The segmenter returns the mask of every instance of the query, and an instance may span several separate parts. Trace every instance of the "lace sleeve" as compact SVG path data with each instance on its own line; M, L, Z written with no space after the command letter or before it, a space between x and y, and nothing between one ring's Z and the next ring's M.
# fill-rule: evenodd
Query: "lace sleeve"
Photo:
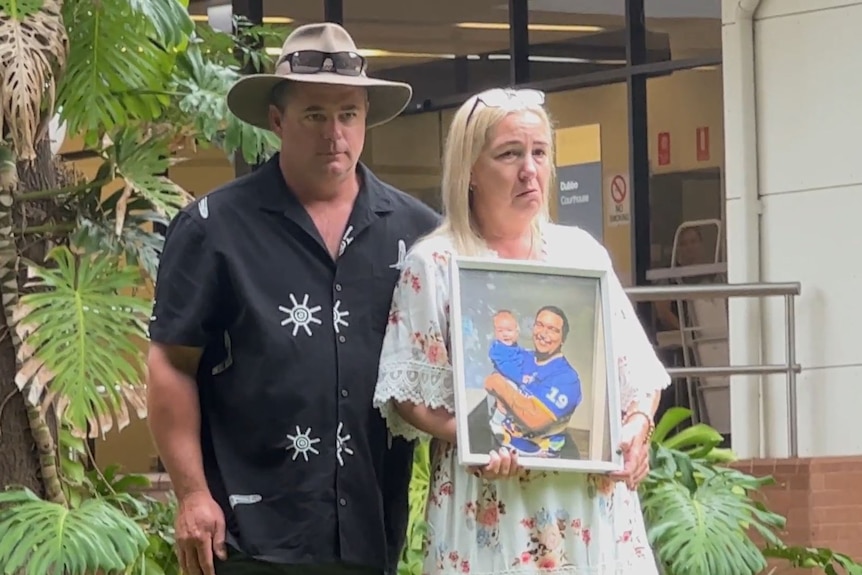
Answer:
M656 353L643 328L631 302L611 266L609 276L609 284L610 288L609 299L612 310L614 341L614 352L617 358L618 374L621 392L621 407L624 411L634 402L642 405L651 398L670 384L671 379Z
M390 315L381 354L378 380L374 396L374 405L383 415L392 434L409 440L428 436L402 419L395 409L394 402L407 401L432 408L443 407L454 414L452 374L449 358L448 297L448 269L445 256L436 253L428 256L411 251L407 256L397 285L394 291Z

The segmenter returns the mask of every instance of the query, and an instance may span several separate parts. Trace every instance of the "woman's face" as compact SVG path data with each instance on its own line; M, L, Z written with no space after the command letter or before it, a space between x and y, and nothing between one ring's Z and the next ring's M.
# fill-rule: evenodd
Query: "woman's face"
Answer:
M510 113L491 130L488 141L475 164L471 174L471 185L473 192L473 208L478 221L485 226L522 225L527 226L546 201L545 193L551 173L551 162L549 156L551 147L549 129L539 116L531 111ZM486 234L493 234L493 230L482 230Z

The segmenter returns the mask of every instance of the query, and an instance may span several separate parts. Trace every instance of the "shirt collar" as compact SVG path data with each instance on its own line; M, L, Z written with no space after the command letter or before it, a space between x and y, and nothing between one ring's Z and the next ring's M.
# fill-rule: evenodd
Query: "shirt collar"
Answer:
M278 153L253 173L259 178L254 184L258 194L259 206L263 211L280 213L301 229L321 247L324 253L329 253L320 235L307 211L286 183L278 163ZM359 162L357 169L360 179L360 189L350 214L344 234L343 242L351 242L376 221L392 211L392 192L363 164Z

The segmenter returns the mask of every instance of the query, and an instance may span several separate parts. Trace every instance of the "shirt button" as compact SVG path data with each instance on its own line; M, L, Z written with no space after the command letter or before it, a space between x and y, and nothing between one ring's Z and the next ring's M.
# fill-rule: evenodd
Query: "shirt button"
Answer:
M341 396L346 398L347 396L348 398L349 393L346 389L342 389L341 392Z
M336 283L334 287L337 292L341 292L342 290L342 286L340 283Z
M346 341L346 337L344 335L340 335L338 339L339 339L339 342L344 343Z
M346 506L347 502L345 498L340 498L339 500L339 504L342 506Z

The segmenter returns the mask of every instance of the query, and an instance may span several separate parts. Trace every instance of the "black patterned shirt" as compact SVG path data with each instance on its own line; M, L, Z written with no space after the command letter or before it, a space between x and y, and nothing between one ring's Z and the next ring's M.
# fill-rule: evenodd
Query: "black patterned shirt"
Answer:
M290 564L343 562L394 572L405 535L412 445L389 436L383 420L372 404L380 354L393 291L406 250L439 223L439 215L419 201L381 182L363 164L358 167L363 182L342 240L339 257L334 261L307 213L285 184L275 156L259 169L204 196L180 212L169 225L159 270L149 336L162 344L205 348L197 376L201 406L204 463L209 488L226 513L229 545L260 560Z

